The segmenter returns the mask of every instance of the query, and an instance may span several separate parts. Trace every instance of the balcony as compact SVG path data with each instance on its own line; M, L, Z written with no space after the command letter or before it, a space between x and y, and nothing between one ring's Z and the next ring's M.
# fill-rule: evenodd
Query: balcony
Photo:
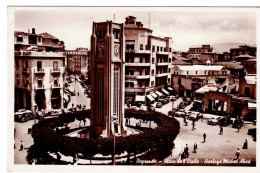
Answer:
M29 84L28 83L24 85L24 89L29 90L31 89Z
M144 54L150 54L152 52L149 50L135 50L135 53Z
M60 68L52 68L54 69L50 69L50 73L53 74L57 73L55 74L59 73L58 74L61 72Z
M51 89L57 89L55 88L59 89L62 88L60 84L58 83L52 83L51 85Z
M160 51L156 51L156 54L163 55L167 55L168 57L169 53L169 52Z
M156 66L168 66L169 63L167 62L158 62L157 61Z
M63 52L45 52L29 51L15 51L15 56L25 56L40 57L65 57L65 53Z
M44 84L38 84L40 83L36 84L36 90L45 89Z
M150 75L140 75L136 76L136 79L149 79L150 77Z
M159 74L156 74L156 77L161 77L168 76L168 73L163 73Z
M23 73L28 74L29 74L29 68L23 68Z
M35 70L34 68L34 73L37 74L45 74L44 69L45 68L36 68Z
M134 67L149 67L150 65L150 63L141 63L131 62L127 62L126 61L125 66Z

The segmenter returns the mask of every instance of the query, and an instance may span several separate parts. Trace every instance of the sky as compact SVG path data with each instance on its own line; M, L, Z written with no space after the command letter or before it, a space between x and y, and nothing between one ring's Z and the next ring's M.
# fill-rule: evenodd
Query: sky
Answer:
M144 27L149 27L149 12L150 14L150 27L153 31L153 35L164 37L173 37L173 49L176 51L188 51L190 46L206 44L214 44L226 42L244 43L251 44L256 44L256 16L253 10L226 8L171 8L167 7L163 8L147 7L77 7L50 7L46 8L40 7L17 7L13 9L14 11L14 30L28 32L28 29L35 28L37 34L44 32L48 32L50 34L65 42L65 48L68 50L75 49L79 47L83 47L90 48L90 38L92 31L92 26L93 22L103 22L107 20L112 20L115 13L115 22L120 23L125 23L125 17L130 15L137 17L137 21L141 21L144 25Z

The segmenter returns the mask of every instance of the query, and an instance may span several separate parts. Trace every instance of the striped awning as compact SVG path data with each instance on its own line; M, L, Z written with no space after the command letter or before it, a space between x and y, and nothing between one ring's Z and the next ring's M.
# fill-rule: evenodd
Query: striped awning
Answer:
M153 93L151 94L153 98L157 98L159 96L154 93Z
M169 95L169 92L167 90L163 89L162 88L162 92L166 94L167 95Z
M163 96L163 94L158 91L154 92L159 96Z
M136 95L135 98L135 102L145 102L145 96Z
M154 98L150 95L145 96L152 102L153 100L154 102Z
M168 90L172 91L174 90L170 87L168 87Z

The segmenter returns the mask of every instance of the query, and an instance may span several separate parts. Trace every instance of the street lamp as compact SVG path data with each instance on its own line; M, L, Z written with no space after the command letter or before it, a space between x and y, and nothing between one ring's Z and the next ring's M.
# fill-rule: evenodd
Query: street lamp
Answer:
M113 119L114 127L113 142L113 149L112 164L115 165L116 165L115 156L115 143L116 143L115 139L116 129L117 121L117 117L114 113Z
M36 124L36 115L37 111L36 113L37 106L36 102L34 105L35 111L34 120L34 124Z

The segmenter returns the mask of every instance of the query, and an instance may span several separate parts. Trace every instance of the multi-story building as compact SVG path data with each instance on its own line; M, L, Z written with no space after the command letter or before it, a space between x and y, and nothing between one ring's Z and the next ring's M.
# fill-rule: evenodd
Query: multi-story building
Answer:
M144 28L142 22L137 22L135 17L131 16L126 17L125 26L124 25L126 55L125 56L126 60L125 67L125 88L126 102L132 104L136 101L139 101L148 103L153 101L157 96L162 94L161 91L167 93L167 90L164 90L171 84L172 52L172 38L168 37L161 38L152 35L153 30L148 28Z
M25 109L35 111L36 107L39 110L49 110L54 109L63 108L63 91L65 72L65 65L64 42L47 33L37 34L36 35L34 27L31 33L29 31L28 33L15 31L14 34L14 39L15 73L15 110L21 109Z
M188 58L192 60L193 63L200 63L201 61L201 57L204 61L205 58L205 63L208 59L209 57L210 59L213 52L213 48L208 45L203 45L201 46L196 46L189 48L189 52L188 50L189 55ZM211 58L210 60L212 62L213 62ZM202 56L203 53L203 58ZM204 57L207 56L206 58Z
M175 93L182 97L189 97L193 99L194 95L194 91L195 91L205 85L210 81L214 80L216 84L222 84L226 83L226 87L224 89L225 91L228 90L228 84L230 80L230 71L225 69L224 66L218 65L175 65L172 70L172 87Z
M76 74L80 74L82 77L86 78L88 77L89 63L89 52L87 48L78 48L75 50L66 50L66 55L67 67L67 71L70 73Z
M244 55L249 55L255 57L256 57L256 47L252 47L247 45L242 45L240 46L238 47L240 48L231 48L230 51L231 60L235 61L237 56Z

